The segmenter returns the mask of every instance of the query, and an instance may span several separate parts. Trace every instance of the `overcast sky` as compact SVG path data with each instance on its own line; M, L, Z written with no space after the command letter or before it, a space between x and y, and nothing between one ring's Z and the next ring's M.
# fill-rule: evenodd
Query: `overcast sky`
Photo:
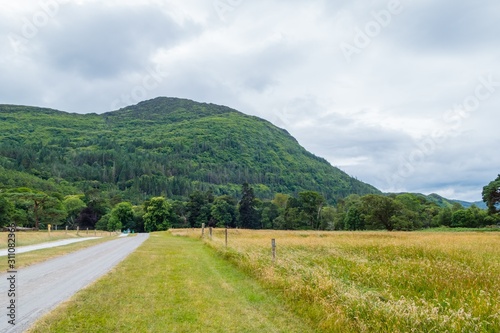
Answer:
M472 201L481 200L481 188L500 174L500 2L496 0L301 0L45 0L39 1L4 1L0 15L0 104L17 104L48 107L76 113L105 112L159 96L178 97L229 106L247 114L257 115L289 131L304 147L355 177L385 191L403 191L439 194L449 198Z

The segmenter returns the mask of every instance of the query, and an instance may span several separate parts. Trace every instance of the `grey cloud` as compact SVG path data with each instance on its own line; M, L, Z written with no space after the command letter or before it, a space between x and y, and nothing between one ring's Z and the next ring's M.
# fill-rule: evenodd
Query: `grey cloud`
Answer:
M182 40L198 32L200 28L188 23L184 26L180 26L170 18L154 7L110 7L103 5L66 5L61 11L57 17L58 24L45 29L40 37L35 40L40 47L40 58L49 63L57 70L74 72L89 79L95 79L112 78L124 73L142 70L148 64L153 53L160 48L169 49Z
M491 40L497 36L499 32L498 16L500 12L500 4L489 0L469 1L456 1L449 0L443 1L408 4L408 9L403 22L399 22L397 30L392 31L393 35L388 36L395 37L394 41L402 44L406 47L416 51L424 49L440 52L477 52L479 47L490 46Z
M435 1L400 0L406 10L392 20L349 65L338 47L342 41L351 42L356 27L362 28L372 17L370 12L386 8L390 0L292 1L244 1L227 15L227 20L222 21L210 1L176 2L175 10L169 5L135 5L92 1L61 6L59 13L28 43L27 51L17 56L9 47L0 49L0 102L44 106L75 112L102 112L110 110L114 101L141 84L150 66L162 65L168 74L154 89L147 90L146 99L162 96L172 96L225 105L249 114L258 115L287 130L306 148L360 179L385 190L389 188L388 180L405 162L418 144L412 137L429 133L427 126L451 126L443 121L444 112L474 93L479 76L491 73L497 68L499 48L497 41L500 4L495 0ZM403 190L449 194L458 198L479 199L482 186L499 174L500 160L493 148L500 138L497 130L500 87L496 87L496 93L460 124L455 134L429 154L399 184ZM0 39L8 45L8 33L21 30L15 14L1 12ZM495 72L495 81L500 81L500 76Z

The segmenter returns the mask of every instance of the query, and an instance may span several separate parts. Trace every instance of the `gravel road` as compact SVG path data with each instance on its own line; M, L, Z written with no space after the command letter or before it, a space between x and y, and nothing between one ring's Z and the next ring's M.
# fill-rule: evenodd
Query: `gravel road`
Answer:
M7 314L10 300L8 296L9 286L9 274L0 274L0 315L0 333L23 332L41 316L55 308L60 303L68 299L75 293L106 273L140 245L148 238L150 234L138 234L134 237L125 237L107 242L38 264L21 269L17 272L16 281L16 325L14 326L8 323L9 318ZM1 260L8 260L4 256Z

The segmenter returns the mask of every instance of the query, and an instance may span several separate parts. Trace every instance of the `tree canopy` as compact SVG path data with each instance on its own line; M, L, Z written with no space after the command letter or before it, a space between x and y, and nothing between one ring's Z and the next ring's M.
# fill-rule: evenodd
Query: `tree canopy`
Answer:
M496 214L500 212L499 208L500 206L500 174L498 177L487 185L483 187L482 195L483 201L487 204L488 208L488 212L491 214Z

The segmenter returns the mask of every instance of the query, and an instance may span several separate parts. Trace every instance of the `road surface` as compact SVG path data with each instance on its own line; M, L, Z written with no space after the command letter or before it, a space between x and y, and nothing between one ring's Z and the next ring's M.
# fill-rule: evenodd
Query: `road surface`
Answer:
M140 245L148 238L150 234L139 234L135 237L125 237L100 244L28 267L19 269L16 275L16 314L15 326L9 324L8 309L11 299L8 295L10 287L8 279L12 274L0 274L0 333L23 332L41 316L55 308L60 303L66 300L78 291L106 273ZM1 260L8 260L4 256Z

